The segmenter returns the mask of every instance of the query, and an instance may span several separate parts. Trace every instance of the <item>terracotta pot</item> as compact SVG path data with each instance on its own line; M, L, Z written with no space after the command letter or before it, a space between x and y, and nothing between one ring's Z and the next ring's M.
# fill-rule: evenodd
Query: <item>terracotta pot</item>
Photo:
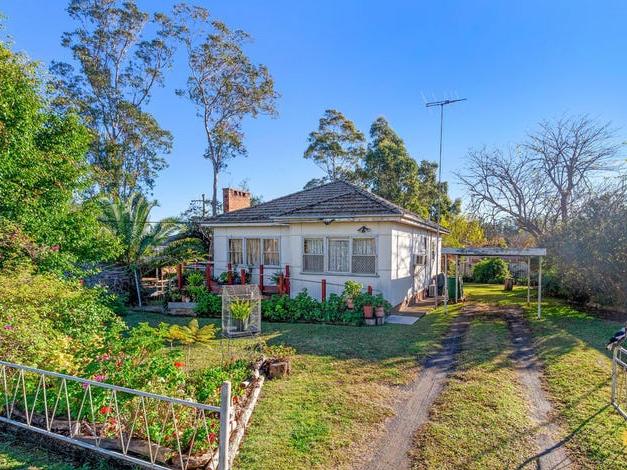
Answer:
M385 316L385 314L384 307L380 306L375 308L375 314L377 318L381 318Z
M507 291L512 291L513 289L513 285L514 283L512 278L506 278L504 282L504 290Z
M347 309L352 310L354 309L354 302L352 298L347 298L346 301L346 305Z
M373 318L373 306L371 305L364 305L363 308L364 317L367 318Z

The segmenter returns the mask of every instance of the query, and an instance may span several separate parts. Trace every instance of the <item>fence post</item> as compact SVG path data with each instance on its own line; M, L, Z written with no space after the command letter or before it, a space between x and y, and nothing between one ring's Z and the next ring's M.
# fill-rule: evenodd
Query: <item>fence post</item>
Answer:
M230 285L234 284L233 283L233 279L232 264L230 263L228 263L227 268L227 283Z
M240 270L240 282L242 285L246 284L246 272L244 268L243 268L241 269Z
M326 283L326 279L322 279L321 282L321 301L324 302L326 301L326 290L327 285Z
M229 381L225 381L222 385L221 389L220 414L219 452L219 470L229 470L229 449L230 427L231 392L231 384Z
M290 295L290 270L289 265L286 264L285 269L285 286L286 294Z
M367 287L367 291L369 295L372 295L373 291L373 289L371 285L368 285Z
M205 270L205 278L206 286L209 291L211 291L212 273L212 266L210 262L207 262Z
M263 294L264 286L264 266L262 263L259 267L259 289L261 294Z
M182 290L183 286L183 268L182 264L177 264L176 270L177 276L177 284L179 291Z
M284 288L284 278L283 274L280 274L278 280L277 286L279 295L281 295L285 292L283 292Z

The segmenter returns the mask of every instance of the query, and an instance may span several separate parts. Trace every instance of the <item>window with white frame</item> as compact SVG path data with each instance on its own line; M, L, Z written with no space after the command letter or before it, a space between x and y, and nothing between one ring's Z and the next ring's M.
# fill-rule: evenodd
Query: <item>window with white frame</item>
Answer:
M346 273L350 272L350 239L328 239L328 272Z
M303 242L303 272L324 272L324 240L321 238L305 238Z
M376 274L376 242L374 238L354 238L352 241L352 261L351 259L352 272L356 274Z
M263 264L270 266L279 266L280 262L279 255L279 239L263 239Z
M234 238L228 240L228 262L235 266L243 264L243 240Z
M261 256L261 240L257 238L246 238L246 264L250 266L256 266L260 264Z

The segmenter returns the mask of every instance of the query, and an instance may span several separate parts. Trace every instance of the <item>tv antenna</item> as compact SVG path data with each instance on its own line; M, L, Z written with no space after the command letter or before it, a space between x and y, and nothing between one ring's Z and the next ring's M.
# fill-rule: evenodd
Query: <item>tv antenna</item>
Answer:
M440 253L436 262L436 273L440 270L439 267L441 264L441 251L440 237L441 202L441 193L442 161L443 139L443 125L444 107L448 105L468 100L464 98L459 99L449 99L424 103L427 108L440 106L440 129L439 152L438 175L438 198L436 222L436 253ZM438 304L438 289L437 280L436 278L435 299L435 303L436 309ZM447 282L447 273L444 273L445 283Z

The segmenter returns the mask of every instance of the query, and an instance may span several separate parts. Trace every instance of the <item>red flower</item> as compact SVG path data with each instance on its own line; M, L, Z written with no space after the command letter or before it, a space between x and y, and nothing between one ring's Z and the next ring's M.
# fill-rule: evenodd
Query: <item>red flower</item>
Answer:
M176 368L180 368L185 367L185 363L184 362L180 362L176 361L178 362L174 362L174 365Z
M216 434L212 432L213 433L209 433L208 438L210 443L214 443L216 440Z
M236 404L239 402L239 397L237 396L233 396L232 399L233 403Z
M58 252L60 248L60 246L58 245L54 245L50 247L51 251Z
M102 406L99 411L101 415L102 414L107 414L111 412L112 411L111 407L107 406Z

